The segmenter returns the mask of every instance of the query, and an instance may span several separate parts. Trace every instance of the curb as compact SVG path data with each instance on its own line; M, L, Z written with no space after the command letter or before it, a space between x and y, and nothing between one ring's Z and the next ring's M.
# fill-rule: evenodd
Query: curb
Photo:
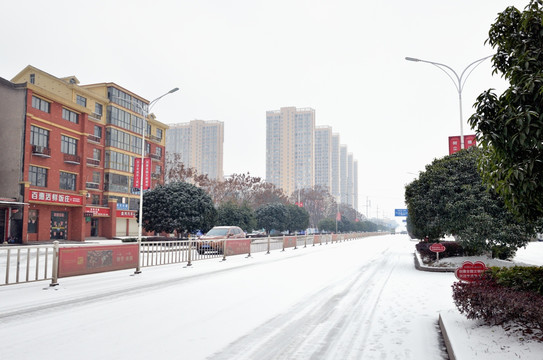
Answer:
M450 360L456 360L456 357L449 337L446 330L441 314L439 314L439 318L438 321L442 334L449 357Z
M422 260L418 251L414 251L414 256L415 268L420 271L435 272L455 272L456 268L448 267L432 267L424 265L423 264Z

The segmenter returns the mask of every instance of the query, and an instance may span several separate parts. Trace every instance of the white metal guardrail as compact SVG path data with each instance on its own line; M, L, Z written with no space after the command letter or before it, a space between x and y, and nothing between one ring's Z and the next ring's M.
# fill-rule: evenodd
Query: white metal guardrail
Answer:
M51 280L51 285L58 285L59 245L56 241L53 245L9 246L0 246L0 286L34 281ZM193 261L222 257L226 261L228 249L227 241L246 240L250 239L222 239L213 241L191 240L141 241L139 259L141 267L147 267L181 263L187 263L187 266L191 266ZM368 236L377 235L377 233L358 233L354 234L338 234L268 237L251 238L249 246L241 248L248 257L253 253L264 252L269 253L274 250L296 249L311 246L325 245L331 243L345 241ZM238 247L236 254L241 254ZM82 244L80 246L95 246Z
M0 247L0 285L14 284L33 281L50 280L53 276L53 265L55 261L54 249L53 245L40 245L36 246L12 246Z

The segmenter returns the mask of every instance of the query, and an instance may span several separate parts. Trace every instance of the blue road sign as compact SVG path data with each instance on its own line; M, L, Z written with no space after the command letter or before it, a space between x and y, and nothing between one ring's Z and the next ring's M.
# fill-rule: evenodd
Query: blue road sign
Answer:
M406 209L395 209L395 216L408 216L408 210Z

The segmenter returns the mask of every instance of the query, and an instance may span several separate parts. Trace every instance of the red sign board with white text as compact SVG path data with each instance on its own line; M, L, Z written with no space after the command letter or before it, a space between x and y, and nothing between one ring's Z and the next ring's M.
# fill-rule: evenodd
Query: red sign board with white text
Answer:
M484 272L488 269L485 264L481 261L477 261L474 263L470 261L465 261L460 268L455 269L455 276L460 280L469 282L479 280Z
M143 165L143 190L148 190L151 186L151 158L145 158ZM140 189L141 175L141 171L142 167L141 158L134 158L134 188Z
M29 202L41 202L57 204L68 205L77 205L81 206L83 202L83 198L79 195L55 193L47 191L35 190L29 190Z
M445 246L443 244L437 243L433 243L435 244L430 245L429 250L433 252L439 252L437 253L443 252L446 250Z
M459 136L450 136L449 139L449 155L451 155L461 150L461 137ZM476 146L476 135L464 135L464 148L467 149L472 146Z
M86 206L85 209L85 213L92 213L92 216L95 217L109 217L110 215L110 210L109 208L97 207Z

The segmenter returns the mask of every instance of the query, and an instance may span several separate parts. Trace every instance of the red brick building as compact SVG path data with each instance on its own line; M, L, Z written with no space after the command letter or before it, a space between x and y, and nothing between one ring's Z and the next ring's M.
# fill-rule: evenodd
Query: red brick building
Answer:
M90 237L104 237L108 238L137 234L138 227L135 213L138 207L139 195L133 192L133 170L134 158L141 157L142 131L146 131L145 145L147 156L152 157L152 187L162 182L165 165L164 152L166 125L157 121L152 114L144 121L149 101L113 83L81 85L76 77L58 78L33 67L29 66L12 79L13 83L26 84L26 108L24 120L23 151L20 187L23 201L20 235L22 242L60 239L81 241Z

